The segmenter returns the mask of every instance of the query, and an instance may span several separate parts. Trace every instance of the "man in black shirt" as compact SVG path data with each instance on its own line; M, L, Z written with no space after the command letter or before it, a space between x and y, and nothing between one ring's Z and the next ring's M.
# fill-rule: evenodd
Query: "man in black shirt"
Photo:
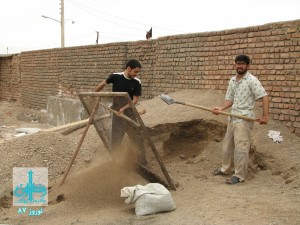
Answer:
M95 88L95 92L101 91L106 85L112 83L112 92L127 92L135 106L137 104L142 90L141 85L141 81L136 77L142 68L141 64L137 60L133 59L127 62L126 66L125 71L118 73L114 73L108 76L108 78L104 80ZM120 146L124 136L126 132L132 141L138 149L140 153L139 159L139 163L146 164L145 151L143 140L143 136L136 127L134 127L125 120L113 114L112 123L112 135L111 148L113 151L117 150ZM121 114L123 114L136 121L136 119L132 110L127 102L125 98L119 97L114 97L113 102L112 109L116 110Z

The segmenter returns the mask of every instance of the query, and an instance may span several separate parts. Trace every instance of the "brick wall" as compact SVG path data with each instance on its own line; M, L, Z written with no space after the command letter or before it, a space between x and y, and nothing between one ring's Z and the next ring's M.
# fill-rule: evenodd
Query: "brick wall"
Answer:
M23 105L27 107L38 108L36 109L46 108L46 105L48 96L55 96L60 95L64 97L74 97L80 92L93 90L99 81L103 80L107 75L113 71L118 71L122 68L123 70L126 60L126 55L127 47L123 44L111 44L107 45L88 46L73 48L58 49L24 52L21 53L21 62L20 60L22 77L21 100Z
M250 56L252 60L250 68L251 72L258 77L270 96L270 111L273 118L285 122L292 132L300 133L300 74L300 20L281 22L238 29L162 37L157 39L133 42L125 42L102 45L85 46L68 48L26 52L20 53L20 65L22 86L20 90L22 104L27 107L40 108L45 108L47 97L51 95L74 96L79 92L93 90L97 84L112 72L122 71L127 60L133 58L139 59L144 67L140 75L143 86L143 98L151 98L165 92L171 92L183 89L196 89L201 88L212 89L225 93L229 79L235 74L233 65L235 56L242 53ZM7 100L7 89L10 79L16 76L13 71L0 74L1 84L1 97ZM3 62L1 58L2 66L9 62ZM6 90L2 92L2 87Z
M11 56L1 57L0 60L0 99L3 99L11 101L19 101L20 99L21 76L20 69L20 55L9 55Z

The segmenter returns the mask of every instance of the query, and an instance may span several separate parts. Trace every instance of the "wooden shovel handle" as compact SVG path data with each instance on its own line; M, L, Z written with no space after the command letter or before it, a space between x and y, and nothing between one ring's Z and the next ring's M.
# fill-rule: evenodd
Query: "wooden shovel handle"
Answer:
M140 126L138 123L126 116L122 114L121 114L117 111L116 111L105 105L100 103L100 105L104 107L113 113L117 116L122 118L126 120L135 126L138 127Z
M234 117L250 121L259 121L259 119L257 118L253 118L241 115L234 114L222 111L220 111L219 114L221 114ZM197 105L190 103L178 102L178 103L186 105L192 107L201 109L212 112L213 110L213 109Z

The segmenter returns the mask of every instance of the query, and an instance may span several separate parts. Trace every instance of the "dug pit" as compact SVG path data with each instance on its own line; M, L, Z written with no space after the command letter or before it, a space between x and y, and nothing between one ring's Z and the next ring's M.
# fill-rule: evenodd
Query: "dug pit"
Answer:
M212 165L221 165L221 157L222 141L226 132L226 125L213 120L194 119L196 120L193 120L175 123L160 124L151 128L148 128L148 132L159 152L163 160L167 162L176 162L184 160L188 163L193 163L195 158L199 158L204 157L211 162ZM251 143L250 155L249 170L254 172L258 169L265 170L270 168L270 166L262 153L258 153L255 146Z

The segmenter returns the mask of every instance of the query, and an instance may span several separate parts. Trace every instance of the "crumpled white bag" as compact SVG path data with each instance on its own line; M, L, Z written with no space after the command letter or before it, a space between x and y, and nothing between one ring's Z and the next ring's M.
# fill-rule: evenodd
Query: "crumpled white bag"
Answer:
M268 135L269 138L273 139L274 142L279 143L283 142L283 138L284 137L280 136L280 131L269 130Z
M138 216L147 215L156 213L160 212L173 211L176 207L171 196L171 193L162 185L158 183L150 183L144 186L140 185L129 187L125 187L121 189L121 197L126 197L125 202L126 204L136 203L135 208L135 214Z

